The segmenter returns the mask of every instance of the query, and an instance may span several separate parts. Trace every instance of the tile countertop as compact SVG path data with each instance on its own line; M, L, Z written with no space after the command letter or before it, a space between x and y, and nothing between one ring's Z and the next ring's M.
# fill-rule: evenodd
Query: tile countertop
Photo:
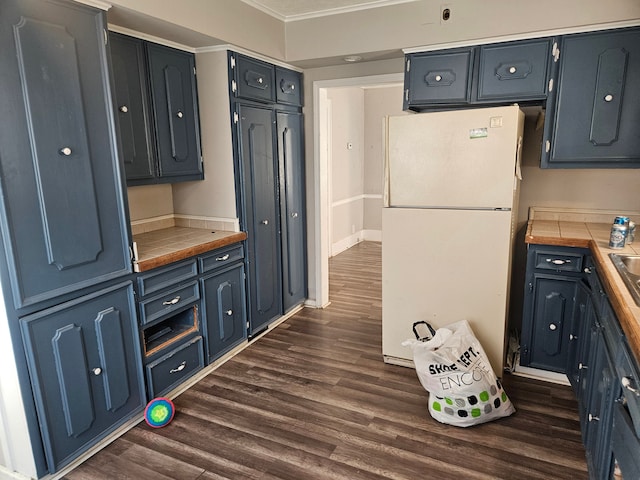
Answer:
M609 253L640 254L640 240L637 233L634 243L627 245L622 249L612 249L608 246L611 227L615 215L628 215L635 221L640 219L640 212L599 212L591 216L579 211L564 211L560 213L554 209L536 209L532 207L530 211L525 240L529 244L538 244L590 248L605 290L637 361L640 362L640 307L635 302L608 255Z
M229 245L243 241L246 237L246 232L214 231L208 229L181 227L172 227L134 235L132 236L136 248L134 266L135 272L142 272Z

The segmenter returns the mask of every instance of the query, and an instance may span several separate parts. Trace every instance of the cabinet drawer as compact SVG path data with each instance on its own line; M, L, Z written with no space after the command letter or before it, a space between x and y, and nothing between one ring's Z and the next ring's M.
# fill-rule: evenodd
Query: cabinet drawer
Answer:
M277 103L289 104L298 106L302 105L302 77L300 73L279 67L276 67L276 97Z
M640 478L640 440L634 432L634 428L628 413L624 406L617 402L614 405L612 439L612 450L624 478L635 479Z
M171 265L171 266L155 269L148 273L138 276L138 286L140 294L143 297L160 291L190 279L197 275L197 269L195 258L187 261Z
M480 47L479 61L478 90L477 97L479 101L504 100L512 99L519 101L526 99L543 99L546 95L550 45L551 43L549 39L535 41L511 43L495 45L487 45Z
M198 257L199 266L201 274L230 264L244 258L244 249L241 243L230 248L215 250L209 254Z
M232 61L232 67L235 72L234 79L232 85L232 91L235 96L243 98L271 102L275 102L275 73L274 66L265 62L234 53L232 58L235 58L235 62Z
M468 103L470 99L471 71L473 60L473 49L447 51L434 53L414 54L408 55L406 59L405 85L410 85L409 91L405 93L405 107L417 105L462 103Z
M203 347L202 337L196 337L188 343L179 347L171 352L146 366L146 371L148 386L148 390L150 398L161 396L177 386L204 366Z
M535 268L541 270L549 270L563 272L581 272L584 260L583 254L565 252L554 250L536 250L535 264Z
M616 368L618 376L622 386L622 393L626 401L626 405L630 415L636 435L640 438L640 371L630 351L626 341L624 341L618 355Z
M179 310L199 300L200 298L198 283L194 280L193 282L182 287L178 288L144 301L140 303L140 321L142 325L148 324Z

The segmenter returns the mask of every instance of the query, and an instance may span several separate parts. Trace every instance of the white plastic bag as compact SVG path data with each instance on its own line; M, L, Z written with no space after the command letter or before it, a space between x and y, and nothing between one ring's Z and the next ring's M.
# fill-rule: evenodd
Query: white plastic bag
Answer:
M510 415L516 411L496 376L483 349L466 320L462 320L437 330L430 340L406 340L403 345L412 347L414 364L420 382L429 393L429 411L434 419L443 423L464 427L482 423ZM416 325L423 322L415 322L414 329L417 337Z

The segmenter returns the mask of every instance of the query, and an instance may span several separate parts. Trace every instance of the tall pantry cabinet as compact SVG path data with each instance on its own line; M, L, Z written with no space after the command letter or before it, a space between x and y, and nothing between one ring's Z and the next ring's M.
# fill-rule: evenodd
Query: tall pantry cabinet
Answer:
M241 229L247 232L247 264L248 328L249 337L257 334L282 315L300 305L306 298L306 270L303 137L301 77L299 73L233 52L228 52L232 117L237 178L238 206Z
M141 371L141 358L132 288L128 227L115 132L107 53L108 47L105 12L70 1L6 0L0 3L0 110L5 113L0 130L0 271L6 312L36 468L39 476L56 471L143 410L146 401Z

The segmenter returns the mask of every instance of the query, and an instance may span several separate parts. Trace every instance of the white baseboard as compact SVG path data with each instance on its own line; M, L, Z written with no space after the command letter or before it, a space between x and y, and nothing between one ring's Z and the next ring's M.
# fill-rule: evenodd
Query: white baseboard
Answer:
M334 256L347 250L357 244L363 241L371 241L382 242L382 234L381 230L361 230L332 244L331 249L331 256Z

